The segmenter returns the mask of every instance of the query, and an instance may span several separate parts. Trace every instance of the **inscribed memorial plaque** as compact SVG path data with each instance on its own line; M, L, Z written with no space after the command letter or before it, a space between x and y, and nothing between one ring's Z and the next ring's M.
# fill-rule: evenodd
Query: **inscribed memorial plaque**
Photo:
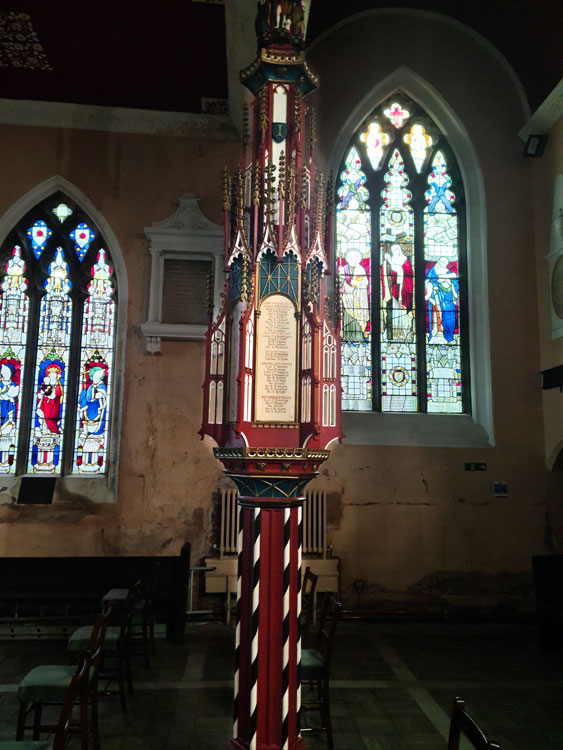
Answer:
M162 323L170 324L197 325L204 325L208 323L208 312L207 290L208 278L212 273L212 262L203 260L164 259L162 303Z
M267 422L294 422L296 417L297 347L297 321L295 317L295 308L290 299L282 295L275 294L266 298L261 306L257 334L256 399L256 420Z

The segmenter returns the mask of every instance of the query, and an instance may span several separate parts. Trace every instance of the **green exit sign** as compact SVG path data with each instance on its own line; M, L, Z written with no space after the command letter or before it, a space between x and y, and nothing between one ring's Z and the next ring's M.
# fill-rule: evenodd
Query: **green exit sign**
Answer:
M471 462L473 463L465 463L465 471L486 471L487 469L487 464L485 463L475 463Z

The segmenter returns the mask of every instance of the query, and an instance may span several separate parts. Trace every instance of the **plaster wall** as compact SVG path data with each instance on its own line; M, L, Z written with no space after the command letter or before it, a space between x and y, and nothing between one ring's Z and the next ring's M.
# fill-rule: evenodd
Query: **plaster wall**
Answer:
M537 275L537 298L539 325L540 357L540 370L563 365L563 337L552 339L551 332L550 282L546 258L554 230L552 216L555 183L557 176L563 174L563 121L560 117L550 129L545 152L541 158L533 160L534 215L535 231L535 256ZM542 391L542 406L544 426L545 460L549 470L547 500L551 527L550 536L553 548L559 552L563 550L563 396L558 388Z
M128 278L127 331L121 446L116 504L58 503L48 506L0 506L0 555L178 554L183 541L190 541L195 561L207 552L211 493L221 477L221 466L212 456L209 446L199 440L204 359L203 342L162 342L162 356L147 355L140 326L147 318L150 259L143 228L174 213L177 196L190 191L199 196L201 209L211 220L220 221L220 195L223 165L232 163L236 150L232 142L44 128L2 126L0 136L0 152L5 174L0 184L0 213L4 213L12 204L38 184L55 175L61 175L84 193L107 221L116 236L124 258Z
M468 215L475 209L474 200L484 201L483 233L488 287L482 308L469 313L484 321L490 340L490 375L494 437L487 448L417 448L415 438L403 447L378 446L375 422L372 446L343 444L335 448L317 484L326 488L333 500L331 545L343 559L343 588L352 601L357 594L360 605L372 598L386 599L396 590L448 597L458 570L488 579L473 603L480 604L503 598L497 579L502 572L529 577L531 555L545 553L547 475L543 451L542 401L538 383L540 359L537 311L528 301L535 292L535 266L532 253L534 224L531 163L522 156L523 147L516 134L527 116L527 106L513 73L495 50L460 25L431 14L367 12L328 33L312 46L308 60L322 82L315 96L319 126L319 147L328 168L337 171L350 135L389 91L379 91L378 84L388 78L396 80L405 67L421 81L415 97L434 117L433 104L438 98L449 117L440 124L451 139L454 130L465 133L477 161L471 167L458 156L464 176L473 168L481 177L481 193L468 191ZM507 481L508 498L494 497L493 481ZM487 472L465 472L464 462L485 462ZM475 304L479 290L473 288L470 304ZM469 264L473 261L470 235Z

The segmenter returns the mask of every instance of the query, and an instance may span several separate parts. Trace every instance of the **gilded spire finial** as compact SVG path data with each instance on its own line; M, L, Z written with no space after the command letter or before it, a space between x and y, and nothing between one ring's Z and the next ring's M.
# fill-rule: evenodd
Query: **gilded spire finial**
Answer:
M278 179L278 196L280 200L283 200L285 196L285 153L282 149L279 156Z
M310 114L309 123L309 145L311 150L313 149L316 142L317 137L316 132L317 127L316 122L316 111L313 107L309 109Z
M223 200L222 207L225 212L230 209L230 180L228 170L225 165L223 173Z
M305 166L302 166L300 176L300 189L299 204L300 208L306 209L307 207L308 186L309 186L307 170Z
M302 115L301 108L302 98L296 89L294 100L294 123L295 131L300 133L302 126Z
M261 174L259 161L257 160L255 163L254 174L253 189L252 202L254 206L259 205L260 199L260 186Z
M241 270L241 285L240 294L241 300L246 301L248 298L248 259L245 252L242 257Z
M267 97L265 92L262 92L262 95L260 97L260 126L261 130L266 130L268 125Z
M273 223L274 207L273 205L274 201L274 194L275 172L276 168L275 164L268 164L266 167L266 207L267 223Z
M328 215L332 215L333 211L333 207L334 181L334 174L332 170L330 171L326 191L326 210Z
M243 113L242 136L242 142L244 146L248 145L250 141L250 136L249 113L249 108L246 102L243 107Z
M213 277L212 273L207 273L206 278L206 291L207 311L210 318L213 313L214 302L213 293Z

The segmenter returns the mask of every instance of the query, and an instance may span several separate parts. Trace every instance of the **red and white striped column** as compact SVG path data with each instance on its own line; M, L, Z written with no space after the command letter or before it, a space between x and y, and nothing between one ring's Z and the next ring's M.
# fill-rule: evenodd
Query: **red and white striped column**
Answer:
M239 502L237 609L235 660L234 734L230 747L239 750L304 750L299 731L301 641L299 619L301 606L300 599L302 519L302 498L258 498L240 497Z

